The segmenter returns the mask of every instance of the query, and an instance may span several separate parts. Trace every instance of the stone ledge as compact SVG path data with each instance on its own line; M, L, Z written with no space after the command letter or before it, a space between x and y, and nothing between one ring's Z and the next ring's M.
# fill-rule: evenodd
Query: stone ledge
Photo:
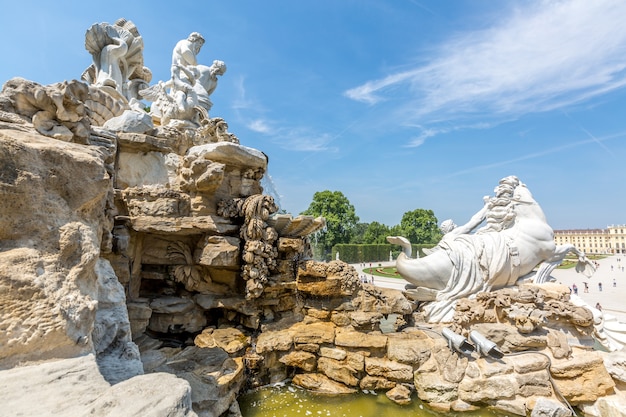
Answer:
M131 227L137 232L178 235L188 235L205 233L224 234L234 234L238 232L240 226L232 224L228 219L217 216L209 216L179 217L173 218L146 216L130 217Z

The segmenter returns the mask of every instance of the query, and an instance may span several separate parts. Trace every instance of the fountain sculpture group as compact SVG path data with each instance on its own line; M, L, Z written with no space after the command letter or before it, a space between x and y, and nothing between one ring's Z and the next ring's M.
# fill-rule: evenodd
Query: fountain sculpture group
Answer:
M204 38L195 31L174 46L169 80L152 83L151 71L143 65L143 39L132 22L122 18L113 24L96 23L86 31L85 46L94 59L81 79L44 86L17 77L4 83L0 98L0 405L11 415L239 416L237 396L245 389L292 378L294 384L320 392L336 394L365 390L382 391L396 403L409 404L413 393L439 411L468 410L486 406L518 415L568 415L571 403L591 415L622 408L626 361L622 353L592 350L600 335L590 309L571 302L567 288L549 281L550 272L569 249L556 247L542 212L523 183L507 176L468 224L451 229L426 258L411 261L409 249L398 260L398 269L414 286L404 293L361 283L354 268L338 260L325 263L310 260L309 236L325 226L322 218L280 214L272 197L262 194L261 180L269 163L263 152L243 146L222 118L210 117L211 96L227 67L219 59L206 67L197 62ZM579 252L581 270L587 271L588 260ZM389 240L407 247L406 240L396 237Z

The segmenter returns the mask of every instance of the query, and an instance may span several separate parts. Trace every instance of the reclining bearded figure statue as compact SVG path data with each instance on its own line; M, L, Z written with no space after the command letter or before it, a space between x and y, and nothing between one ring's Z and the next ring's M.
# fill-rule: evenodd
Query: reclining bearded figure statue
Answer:
M452 321L456 300L478 293L498 289L516 284L520 280L531 280L536 283L549 281L551 271L560 264L568 252L573 251L579 258L576 270L590 277L595 271L594 266L583 253L572 245L558 245L554 243L553 230L548 224L541 208L533 198L527 187L514 176L509 176L500 180L493 197L484 197L485 205L465 225L456 226L450 221L443 222L447 232L436 247L425 258L411 259L411 245L405 237L394 236L386 238L390 243L401 245L403 249L396 262L398 273L415 287L406 292L415 301L427 301L422 310L430 322Z

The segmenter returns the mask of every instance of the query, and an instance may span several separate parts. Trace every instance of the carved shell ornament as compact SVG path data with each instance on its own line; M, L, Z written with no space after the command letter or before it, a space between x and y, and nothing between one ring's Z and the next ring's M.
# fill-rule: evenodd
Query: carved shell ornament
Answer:
M130 22L124 20L124 25L128 26L134 31L136 35L126 28L117 25L122 19L115 23L115 25L111 25L107 23L97 23L93 25L87 30L85 40L85 47L90 54L94 57L94 61L98 63L102 50L107 46L118 43L117 39L121 39L127 45L128 49L124 56L123 62L125 65L125 77L130 79L133 74L128 72L128 69L143 68L143 57L142 53L143 47L143 40L138 34L136 27Z

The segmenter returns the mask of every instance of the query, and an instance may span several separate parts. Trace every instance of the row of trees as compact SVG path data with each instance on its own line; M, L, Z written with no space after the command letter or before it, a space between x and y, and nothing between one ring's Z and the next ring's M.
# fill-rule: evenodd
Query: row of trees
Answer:
M438 221L432 210L418 209L404 213L399 225L389 226L375 221L371 223L360 223L354 207L341 191L331 191L325 190L314 194L313 199L307 210L301 213L305 215L322 216L326 219L327 224L325 229L316 233L312 240L315 257L319 259L329 259L333 246L337 244L387 244L386 237L399 235L407 238L413 244L436 244L441 238L442 234L438 227Z

